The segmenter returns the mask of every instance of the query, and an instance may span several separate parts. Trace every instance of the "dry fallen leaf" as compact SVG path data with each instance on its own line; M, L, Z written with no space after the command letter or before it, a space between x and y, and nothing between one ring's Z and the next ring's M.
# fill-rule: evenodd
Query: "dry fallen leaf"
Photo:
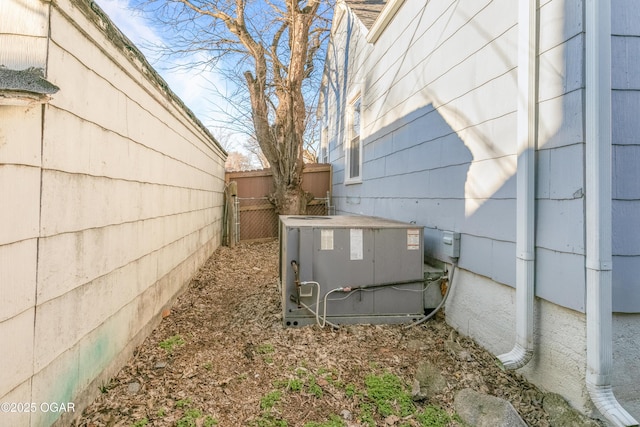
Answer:
M447 385L434 399L416 405L438 405L453 414L454 392L464 388L470 388L508 399L530 425L548 426L548 416L542 408L541 393L518 374L501 371L495 363L495 358L468 339L453 332L440 315L417 327L406 329L401 325L350 325L336 330L312 326L301 328L284 328L281 323L280 296L277 289L278 273L278 244L272 241L258 244L242 243L234 248L220 247L198 272L187 289L160 324L136 351L134 356L111 381L105 391L83 413L75 426L129 426L146 421L148 426L174 426L190 414L200 413L193 423L206 425L206 417L218 421L217 425L230 427L256 425L267 417L286 420L288 426L302 426L309 421L324 422L333 414L354 426L361 426L360 396L347 397L344 386L350 384L360 391L365 390L364 379L368 374L389 372L403 379L410 389L419 361L428 361L441 369ZM281 391L280 401L265 411L263 399L274 391ZM160 347L159 343L177 335L185 344L174 346L170 352ZM451 354L444 346L454 336L458 353ZM401 420L391 417L376 420L380 424L395 425ZM295 379L306 380L305 386L295 392ZM308 386L312 376L322 392ZM130 384L140 384L136 393L128 392ZM415 419L409 425L418 425Z

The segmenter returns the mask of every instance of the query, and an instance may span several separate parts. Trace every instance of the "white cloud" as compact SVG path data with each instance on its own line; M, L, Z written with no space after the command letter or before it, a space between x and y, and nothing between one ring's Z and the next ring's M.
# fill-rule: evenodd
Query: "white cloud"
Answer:
M138 11L130 7L128 0L96 0L99 5L106 13L109 17L124 34L139 47L145 42L152 43L162 43L162 38L150 24L145 19Z

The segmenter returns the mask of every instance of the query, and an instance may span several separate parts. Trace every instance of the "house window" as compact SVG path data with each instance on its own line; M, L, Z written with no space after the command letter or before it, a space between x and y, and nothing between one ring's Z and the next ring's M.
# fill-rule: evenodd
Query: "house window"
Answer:
M357 95L349 105L348 126L346 148L346 182L361 182L361 168L362 164L361 149L361 140L360 136L361 130L361 96Z

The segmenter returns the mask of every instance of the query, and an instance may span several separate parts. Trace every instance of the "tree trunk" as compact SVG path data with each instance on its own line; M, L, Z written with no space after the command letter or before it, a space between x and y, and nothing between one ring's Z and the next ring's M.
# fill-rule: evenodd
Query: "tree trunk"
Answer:
M302 189L302 185L304 165L302 153L302 136L295 128L289 115L285 114L280 110L276 116L276 131L271 132L270 146L275 148L279 155L271 165L272 174L274 183L274 191L270 196L270 200L274 206L277 214L287 215L306 214L308 201L313 197Z
M270 165L274 182L274 192L268 197L275 207L276 213L285 215L306 214L306 205L313 198L302 189L303 170L304 166L303 157L303 122L292 112L300 107L301 94L297 87L293 90L279 90L279 103L275 113L274 124L268 124L268 110L261 79L254 78L250 73L245 73L247 80L252 103L253 120L256 131L256 138L262 150Z
M279 191L278 187L269 197L272 204L274 204L276 212L281 215L303 215L307 213L307 205L310 199L309 194L303 191L301 187L290 187L283 190L285 191Z

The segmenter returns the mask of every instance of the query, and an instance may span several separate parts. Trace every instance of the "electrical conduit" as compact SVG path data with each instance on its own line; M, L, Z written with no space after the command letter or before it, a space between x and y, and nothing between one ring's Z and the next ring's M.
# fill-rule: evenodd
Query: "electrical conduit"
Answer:
M413 322L404 328L410 328L421 324L435 316L438 312L445 304L447 300L453 285L454 274L457 267L457 257L452 263L451 274L447 277L442 277L440 280L447 278L447 286L445 294L439 304L428 314Z

